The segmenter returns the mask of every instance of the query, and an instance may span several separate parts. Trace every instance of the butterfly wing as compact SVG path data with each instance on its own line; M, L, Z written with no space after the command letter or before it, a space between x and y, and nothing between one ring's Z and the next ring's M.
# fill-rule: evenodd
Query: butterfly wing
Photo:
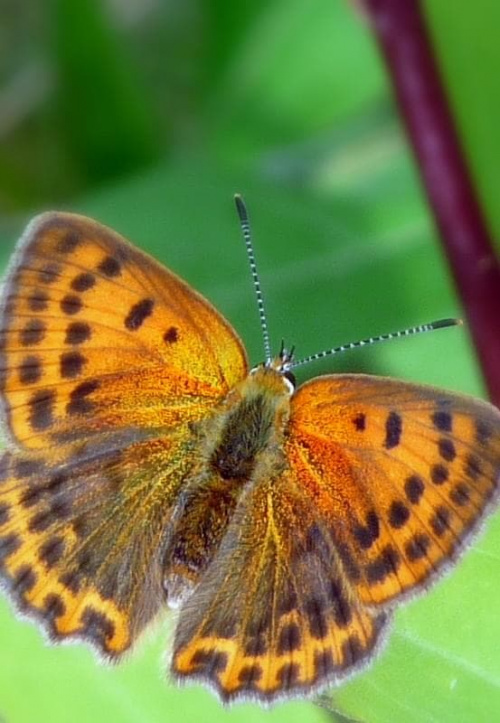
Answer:
M0 372L1 394L11 445L0 462L0 573L19 609L40 621L54 639L79 636L91 641L104 655L115 657L128 648L164 600L159 558L164 532L181 485L193 465L193 421L204 418L246 371L246 357L236 334L215 310L181 280L109 230L88 219L66 214L47 214L35 219L24 235L6 280L0 317Z
M19 246L6 280L0 323L0 381L6 421L12 439L26 448L42 448L55 441L61 442L86 432L132 427L165 429L203 417L247 371L245 352L235 332L208 302L172 273L112 231L87 218L71 214L49 213L36 218L29 226Z
M78 637L90 642L104 657L115 658L128 649L163 604L160 549L173 504L184 478L189 472L189 452L183 435L171 435L166 438L137 442L123 447L118 439L114 448L107 439L103 451L95 448L83 455L60 464L50 464L42 455L5 453L1 461L0 500L0 576L18 609L40 623L53 641Z
M387 617L385 613L374 614L361 607L343 578L340 560L328 535L317 522L315 510L291 472L272 480L258 474L243 493L228 531L214 560L203 577L193 596L182 606L175 636L172 667L173 675L177 681L198 680L212 687L225 702L237 699L252 699L268 702L294 694L308 695L362 667L374 653Z
M293 398L287 452L289 462L314 504L342 559L343 571L365 604L376 605L394 599L431 581L463 548L497 497L500 473L500 412L489 404L464 396L384 378L360 375L334 375L315 379L301 387Z

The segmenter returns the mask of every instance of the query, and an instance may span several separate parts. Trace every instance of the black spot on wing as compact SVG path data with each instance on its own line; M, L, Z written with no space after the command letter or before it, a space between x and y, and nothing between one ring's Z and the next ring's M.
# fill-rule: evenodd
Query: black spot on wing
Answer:
M450 492L450 498L455 505L461 507L465 506L469 503L470 499L470 490L468 486L463 483L459 482L454 486Z
M52 568L62 557L65 547L65 541L61 536L55 535L44 542L41 547L39 553L39 558L41 562L43 562L48 569Z
M277 651L279 655L299 649L301 645L301 635L299 626L295 623L292 622L285 625L282 629L279 636L277 646Z
M399 529L403 527L408 521L410 516L410 512L407 506L401 501L396 500L391 503L388 519L390 526L394 529Z
M121 265L119 261L111 256L107 256L98 265L97 269L100 273L109 278L115 278L121 274Z
M23 595L31 590L35 585L37 581L37 575L31 566L27 563L22 565L16 571L12 581L12 586L19 595Z
M405 493L408 500L413 504L418 504L424 492L425 488L423 480L417 475L410 475L405 482Z
M366 523L363 525L358 525L354 527L353 534L358 544L364 549L369 549L379 537L380 531L379 520L375 511L370 511L366 517Z
M140 301L133 305L126 317L124 323L125 327L130 331L135 331L140 328L148 317L152 314L154 306L154 300L149 298Z
M95 285L96 279L94 275L88 272L84 272L79 274L72 280L71 285L72 290L79 292L83 292L90 289Z
M41 379L42 373L42 366L41 359L35 355L31 355L24 358L19 367L19 380L22 385L28 385L37 383Z
M286 689L293 687L297 684L300 678L300 666L296 663L285 663L277 672L277 678L279 682L281 688Z
M434 533L439 537L443 536L450 528L450 522L452 515L451 511L443 505L439 505L433 513L430 519L430 524Z
M0 568L2 567L8 557L13 554L18 550L21 545L21 539L14 533L10 533L0 537Z
M164 333L163 338L164 341L169 344L172 344L178 341L179 337L179 332L177 328L173 326L172 326Z
M438 448L440 456L446 461L450 462L454 460L456 456L456 451L455 446L452 440L445 437L438 440Z
M428 550L431 544L431 540L428 535L421 533L416 533L405 545L405 553L407 558L411 563L425 558Z
M60 304L61 311L66 315L74 315L81 311L83 305L81 299L78 295L74 294L67 294L61 299Z
M38 312L44 311L48 308L49 297L48 293L42 289L35 289L28 298L28 305L31 311Z
M46 327L45 323L39 319L33 319L28 321L24 327L20 332L20 341L21 345L26 347L38 345L45 337Z
M89 340L92 334L90 325L85 322L73 322L68 325L66 332L65 343L71 345L79 345Z
M96 642L106 647L108 642L113 636L115 632L115 625L105 614L95 609L91 606L87 606L81 615L82 631L84 634Z
M62 269L60 265L56 263L52 262L45 265L39 270L38 275L38 280L42 283L49 285L55 282L59 277L61 273Z
M34 430L39 431L43 431L51 427L54 422L54 413L56 397L56 390L41 390L34 393L30 398L28 403L30 427Z
M452 432L452 415L448 411L440 410L433 413L431 418L434 426L438 431L443 432Z
M386 420L385 430L386 434L384 443L385 449L392 449L399 445L402 433L402 417L397 413L391 410Z
M359 413L352 419L355 429L358 431L364 431L366 428L366 415L363 413Z
M241 669L238 675L238 679L241 684L246 688L252 688L261 678L263 674L262 668L258 663L254 663L250 665L244 665Z
M434 484L438 486L442 485L448 480L449 474L448 469L442 464L436 464L431 467L430 475L431 473L431 479Z
M63 254L68 254L73 252L82 242L82 238L80 234L75 230L68 230L65 235L61 237L57 243L56 248L56 252Z
M84 355L77 351L70 351L62 354L60 358L60 374L62 379L73 379L82 374L83 368L86 362L86 359Z
M88 397L97 390L100 385L98 380L88 380L75 387L70 394L70 400L67 405L66 408L67 413L73 415L88 414L95 410L95 403Z

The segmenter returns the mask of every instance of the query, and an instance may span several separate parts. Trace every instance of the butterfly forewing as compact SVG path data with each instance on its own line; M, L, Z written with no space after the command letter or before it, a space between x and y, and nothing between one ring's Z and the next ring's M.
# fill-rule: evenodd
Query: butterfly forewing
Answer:
M339 375L315 379L303 386L293 400L289 444L289 456L292 466L312 497L342 558L344 571L364 603L377 604L393 599L430 581L440 569L462 549L497 496L500 470L500 412L489 404L467 397L388 379L358 375Z
M234 332L212 306L171 272L121 238L118 234L82 216L52 213L33 220L19 246L5 284L2 314L0 320L1 347L0 368L5 413L12 438L26 447L42 448L56 436L60 441L74 430L76 421L90 430L136 426L142 428L167 428L201 417L247 372L245 352Z

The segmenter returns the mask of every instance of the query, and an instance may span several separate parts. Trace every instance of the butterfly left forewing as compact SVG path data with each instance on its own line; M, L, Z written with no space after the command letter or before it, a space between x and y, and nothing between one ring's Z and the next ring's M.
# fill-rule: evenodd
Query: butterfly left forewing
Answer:
M172 669L175 679L181 682L200 681L215 689L223 701L250 699L269 702L290 696L309 695L343 678L367 663L380 643L387 615L370 613L360 605L343 574L331 542L316 520L315 511L303 494L297 480L287 474L271 479L257 475L242 495L232 522L218 552L193 595L182 607L175 636Z
M203 417L246 372L246 355L235 332L210 304L174 274L108 228L79 215L49 212L32 220L19 244L6 277L0 313L0 383L6 420L11 439L27 448L40 448L71 436L76 426L87 431L133 427L163 429Z
M307 493L313 497L342 559L343 568L363 603L376 605L397 598L407 591L417 590L433 579L466 545L498 497L500 469L500 412L491 405L468 397L389 379L359 375L337 375L314 379L299 389L293 400L288 447L289 458Z

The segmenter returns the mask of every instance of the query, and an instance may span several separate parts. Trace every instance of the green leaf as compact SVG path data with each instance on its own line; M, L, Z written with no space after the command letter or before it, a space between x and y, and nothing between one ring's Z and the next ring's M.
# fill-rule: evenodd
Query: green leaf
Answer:
M61 134L78 165L77 170L86 180L95 182L127 172L150 163L160 155L153 106L145 85L141 83L117 31L113 26L103 4L94 0L52 0L51 29L53 59L58 70L56 103Z

